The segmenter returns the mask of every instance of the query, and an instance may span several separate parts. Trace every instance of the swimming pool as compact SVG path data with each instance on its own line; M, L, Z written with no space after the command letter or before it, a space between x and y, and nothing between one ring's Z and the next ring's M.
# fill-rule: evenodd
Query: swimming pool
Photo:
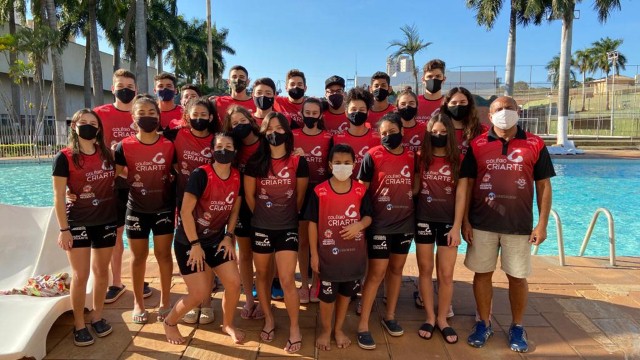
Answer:
M640 160L567 159L553 159L557 175L552 179L553 193L553 209L557 211L562 221L565 245L565 254L573 256L578 255L581 243L594 212L599 207L604 207L610 210L615 220L616 250L618 256L640 256L640 248L637 237L640 233L640 221L637 216L640 205ZM0 203L30 206L52 206L51 164L20 163L22 164L0 164ZM597 223L585 255L590 256L608 256L608 239L606 218L601 216ZM554 255L558 254L555 221L551 217L548 229L548 239L540 248L539 254ZM467 249L462 245L459 252L463 252Z

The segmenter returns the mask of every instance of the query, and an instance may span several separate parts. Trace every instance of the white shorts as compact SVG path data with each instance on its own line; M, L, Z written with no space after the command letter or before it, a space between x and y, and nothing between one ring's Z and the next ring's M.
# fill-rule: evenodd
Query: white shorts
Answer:
M464 263L467 268L476 273L486 273L495 271L497 263L498 253L500 253L501 263L501 267L504 272L509 275L516 278L527 278L531 272L531 243L528 242L530 235L519 235L496 233L473 229L473 241L472 246L468 246Z

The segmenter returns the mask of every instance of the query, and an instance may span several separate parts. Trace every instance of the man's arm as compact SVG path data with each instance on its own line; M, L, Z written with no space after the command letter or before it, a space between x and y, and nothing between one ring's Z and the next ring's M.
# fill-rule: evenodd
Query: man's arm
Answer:
M538 222L531 234L529 241L534 245L539 245L547 239L547 229L548 221L552 204L552 187L550 178L546 178L535 182L537 198L537 203L539 211L539 217Z

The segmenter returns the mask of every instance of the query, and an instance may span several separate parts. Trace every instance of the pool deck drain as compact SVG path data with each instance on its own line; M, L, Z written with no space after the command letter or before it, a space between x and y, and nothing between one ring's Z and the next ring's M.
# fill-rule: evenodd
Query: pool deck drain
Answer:
M355 337L359 317L355 315L355 301L350 306L345 326L353 344L346 349L337 349L333 341L331 352L320 351L314 348L315 338L320 329L317 304L301 305L300 322L304 345L298 354L288 355L282 349L286 344L288 321L283 301L273 301L276 320L276 335L273 343L264 343L259 336L263 322L259 320L243 320L237 315L236 324L247 333L246 342L240 345L233 345L229 337L220 332L222 292L214 294L215 323L205 325L179 324L180 333L189 337L185 345L171 345L165 341L162 325L155 319L159 302L159 274L155 258L150 255L147 279L156 290L146 303L151 319L145 326L131 323L132 296L128 258L125 254L124 281L129 290L116 303L105 306L104 316L114 327L113 334L86 348L74 347L72 337L73 320L70 311L57 320L47 336L47 359L271 359L289 357L316 359L526 359L640 359L640 257L619 257L617 267L609 267L607 258L589 258L567 257L567 266L560 267L555 256L533 256L533 275L529 278L530 296L524 320L531 348L527 354L512 353L507 346L508 329L511 321L506 276L499 269L494 276L494 300L492 320L495 334L484 348L476 349L467 345L465 340L474 323L475 306L472 289L473 274L463 266L463 254L458 257L455 274L455 288L453 304L455 315L449 322L458 332L461 341L454 345L446 344L438 332L429 342L418 337L417 330L425 319L424 311L415 308L412 296L418 271L415 255L410 253L407 261L396 317L406 332L402 337L389 337L379 324L385 309L379 292L369 326L377 344L377 350L367 351L358 348ZM186 287L175 266L171 292L173 303L186 291ZM237 310L239 316L242 298Z

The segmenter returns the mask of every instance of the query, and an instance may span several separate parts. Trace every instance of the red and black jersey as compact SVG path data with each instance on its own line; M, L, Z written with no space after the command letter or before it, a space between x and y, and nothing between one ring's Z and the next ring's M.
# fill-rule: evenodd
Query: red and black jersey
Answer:
M458 148L460 152L461 156L462 159L466 153L469 146L469 141L465 139L464 138L464 129L455 129L455 134L458 145ZM481 123L480 126L482 130L481 133L482 134L486 133L489 129L489 127L487 124Z
M416 121L416 124L412 127L403 127L403 140L402 145L403 147L412 151L415 153L418 153L424 140L426 131L426 123L421 121Z
M364 185L352 179L350 191L343 193L337 193L331 185L330 181L325 181L315 187L311 196L305 215L305 219L316 223L318 230L318 249L320 273L320 279L324 281L341 282L361 279L365 274L367 263L367 253L364 232L360 232L355 239L344 240L340 234L343 228L359 221L364 217L372 215L370 199L366 194L367 190Z
M305 154L305 158L308 164L309 170L309 186L311 189L314 185L318 184L327 179L328 175L328 156L332 137L331 134L324 130L316 135L309 135L300 129L293 130L294 142L294 148L302 148Z
M332 134L336 134L341 132L345 132L349 127L349 121L345 113L341 113L337 114L332 113L328 110L323 112L323 118L326 130Z
M472 140L462 163L460 178L475 178L469 214L469 221L473 227L481 230L509 234L529 235L533 227L533 198L535 182L555 176L555 172L548 152L543 140L537 136L524 131L518 126L516 136L508 142L496 135L492 128L486 133Z
M118 109L112 104L104 104L93 109L99 116L102 122L104 130L104 141L108 148L113 149L114 146L123 139L129 136L136 134L131 113L130 111L123 111Z
M291 126L295 123L298 128L303 128L304 124L302 118L301 112L303 103L292 103L288 97L275 96L275 102L273 107L274 111L280 112L288 119Z
M261 178L255 176L252 169L246 167L245 172L246 176L256 177L255 204L251 225L257 228L272 230L298 229L297 189L297 178L308 177L308 167L305 158L296 155L292 155L286 158L271 159L271 169L266 177Z
M67 216L69 224L73 226L90 226L107 224L116 221L116 200L114 190L115 171L112 164L102 159L100 150L96 147L95 153L91 155L80 154L80 167L76 167L72 159L72 148L63 148L56 156L53 163L53 176L66 177L68 190L78 198L74 201L67 203Z
M377 129L377 125L380 119L386 114L390 112L394 112L396 111L396 107L392 104L388 104L387 108L381 111L375 111L371 109L368 112L368 114L366 123L370 125L368 126L373 129Z
M219 118L220 125L224 124L224 119L227 113L228 108L233 105L238 105L243 107L247 109L250 113L254 113L256 110L256 106L252 97L246 100L237 100L228 95L226 96L217 96L215 99L215 103Z
M434 100L429 100L422 96L418 96L418 109L416 117L416 121L421 121L427 123L433 115L439 111L440 107L443 103L444 97Z
M210 146L213 138L213 134L203 137L195 136L188 128L183 128L177 131L175 139L173 141L175 147L177 164L176 193L177 204L182 203L182 198L186 184L192 171L201 166L210 163L212 155L212 151Z
M184 108L180 105L176 105L172 110L166 111L161 111L160 118L160 122L162 129L173 128L178 127L183 122L182 119ZM172 125L173 127L169 126Z
M350 145L353 149L355 153L355 157L354 170L352 178L355 179L359 171L361 165L366 153L372 148L380 145L381 141L380 135L375 131L371 129L367 129L367 133L363 135L359 136L352 135L348 130L342 132L334 135L332 141L334 145L340 144L344 143Z
M248 145L242 144L241 145L237 154L237 160L238 168L243 174L247 163L249 159L258 149L260 145L260 140L258 140L252 144Z
M419 166L420 184L417 200L416 219L419 221L453 223L455 215L455 186L454 175L449 161L444 157L433 156L431 163L428 165L421 162Z
M239 171L232 168L229 177L225 179L220 178L213 168L211 164L206 164L194 170L184 191L190 193L198 198L197 203L192 213L195 221L197 235L199 239L206 239L217 238L220 233L225 231L225 227L240 193L241 180ZM178 227L178 231L185 232L181 220ZM180 239L188 240L186 236L175 237L177 242Z
M398 155L391 153L384 146L380 145L369 150L365 156L358 176L359 180L370 183L369 191L371 196L374 213L372 227L373 234L389 234L414 233L414 208L412 188L414 174L415 156L413 152L404 148L402 153Z
M121 141L116 148L115 156L116 164L128 167L127 182L130 188L127 207L137 212L146 213L155 213L173 208L175 196L172 187L170 176L171 167L175 159L175 148L172 142L162 136L153 144L145 144L139 141L135 135Z

